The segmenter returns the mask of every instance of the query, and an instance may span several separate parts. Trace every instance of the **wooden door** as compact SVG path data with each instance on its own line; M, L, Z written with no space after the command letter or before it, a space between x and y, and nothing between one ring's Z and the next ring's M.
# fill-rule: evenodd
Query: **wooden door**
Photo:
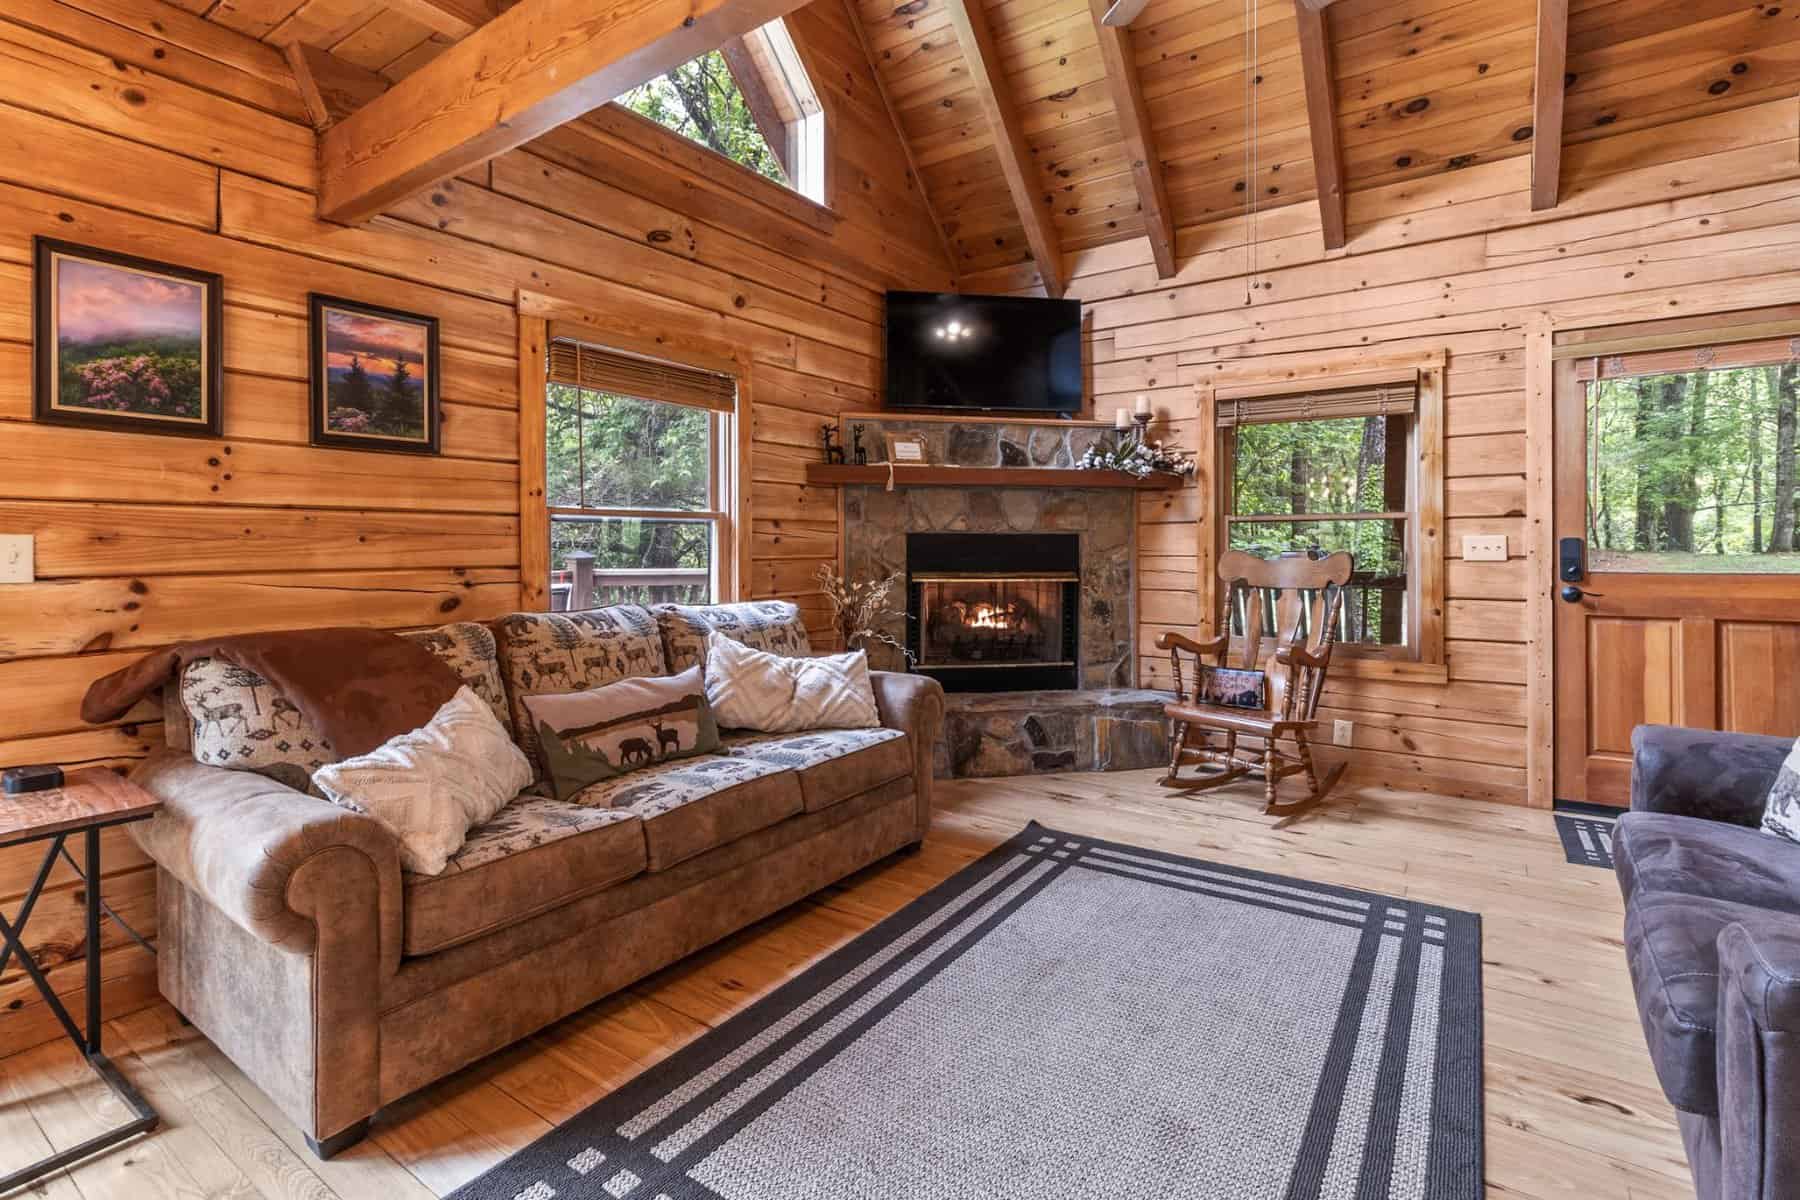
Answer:
M1800 336L1768 337L1765 323L1759 340L1731 342L1715 330L1691 335L1688 344L1637 349L1655 338L1638 329L1620 341L1627 353L1609 353L1591 341L1558 346L1555 405L1556 577L1538 581L1556 592L1556 796L1561 799L1628 805L1631 731L1639 724L1654 723L1800 736L1800 472L1796 465L1796 391L1800 389ZM1579 539L1584 567L1571 572L1562 561L1567 539Z

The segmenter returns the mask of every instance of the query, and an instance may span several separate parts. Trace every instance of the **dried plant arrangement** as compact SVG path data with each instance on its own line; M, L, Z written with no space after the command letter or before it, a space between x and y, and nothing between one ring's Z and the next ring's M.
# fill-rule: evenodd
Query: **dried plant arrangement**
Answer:
M869 642L882 643L899 651L910 666L915 656L902 642L879 627L885 618L904 618L904 613L890 606L889 597L902 580L898 571L882 579L852 582L836 573L829 564L821 564L816 576L833 609L834 622L846 650L866 648Z

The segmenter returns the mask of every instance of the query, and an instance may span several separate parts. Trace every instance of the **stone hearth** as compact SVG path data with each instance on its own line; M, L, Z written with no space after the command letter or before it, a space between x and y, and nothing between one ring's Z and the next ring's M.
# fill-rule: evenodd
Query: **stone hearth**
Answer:
M1165 766L1168 758L1167 728L1162 709L1170 693L1125 688L1072 691L969 693L948 696L944 734L934 753L934 772L940 777L995 777L1071 771L1124 770Z

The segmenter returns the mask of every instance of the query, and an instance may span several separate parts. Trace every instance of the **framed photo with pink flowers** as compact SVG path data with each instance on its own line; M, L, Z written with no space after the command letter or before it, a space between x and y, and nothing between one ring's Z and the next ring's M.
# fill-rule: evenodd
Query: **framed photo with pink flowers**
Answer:
M34 239L34 418L40 422L110 430L217 437L222 430L222 285L220 275L41 237Z

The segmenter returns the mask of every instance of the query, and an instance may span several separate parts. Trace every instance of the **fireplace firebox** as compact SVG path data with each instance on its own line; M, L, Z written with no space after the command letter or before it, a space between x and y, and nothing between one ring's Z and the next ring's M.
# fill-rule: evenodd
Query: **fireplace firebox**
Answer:
M907 639L916 671L939 680L948 691L1004 691L1074 689L1080 685L1079 640L1080 544L1077 534L912 533L907 536Z

